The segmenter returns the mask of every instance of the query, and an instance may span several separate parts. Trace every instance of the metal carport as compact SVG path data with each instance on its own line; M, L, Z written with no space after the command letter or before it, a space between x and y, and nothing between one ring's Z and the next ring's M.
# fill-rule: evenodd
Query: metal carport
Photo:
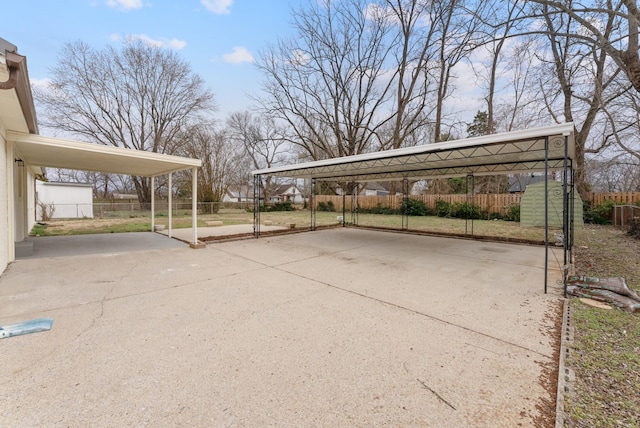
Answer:
M296 164L253 171L254 181L254 235L260 237L260 184L263 175L311 180L313 197L317 180L355 182L403 180L403 187L406 198L409 179L430 179L466 176L472 180L474 176L539 172L562 171L563 196L564 272L566 279L573 242L573 213L571 209L574 195L573 177L575 152L575 129L573 123L565 123L551 126L444 142ZM548 264L548 205L545 197L545 258L545 268ZM315 230L315 206L311 202L311 229ZM545 274L545 293L547 287Z
M155 202L154 198L155 182L155 176L168 174L170 187L173 172L188 169L192 169L192 194L197 196L197 170L201 165L201 160L168 155L163 154L88 143L19 132L9 131L7 135L8 142L13 145L16 154L29 166L46 167L123 174L150 177L152 190L151 212L151 230L154 229ZM192 213L193 245L197 244L197 197L192 197ZM171 236L171 209L169 209L169 236ZM169 192L169 207L171 207L171 192Z

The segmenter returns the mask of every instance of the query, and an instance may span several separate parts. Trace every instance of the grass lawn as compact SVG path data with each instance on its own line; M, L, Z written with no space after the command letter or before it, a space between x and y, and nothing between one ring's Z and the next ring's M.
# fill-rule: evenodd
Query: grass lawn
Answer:
M573 392L568 396L566 403L573 425L577 427L640 427L640 313L629 314L618 309L606 310L591 308L572 298L574 329L574 339L567 363L575 371L576 379ZM575 244L576 272L582 275L601 277L624 277L630 288L640 292L640 241L610 226L589 226L577 231Z
M473 234L477 236L488 236L504 238L533 240L543 242L545 232L539 228L522 228L515 222L481 220L469 221L430 216L408 218L408 229L436 233L461 234ZM46 226L37 225L32 231L32 235L47 236L77 234L149 231L151 227L151 220L148 213L134 216L86 219L55 220L48 222ZM311 215L309 211L285 211L283 212L260 212L260 222L270 221L275 225L288 225L294 223L298 229L311 227ZM207 221L215 220L222 221L224 225L253 224L253 213L242 210L224 209L215 214L200 214L197 219L198 227L205 227ZM402 217L398 215L358 214L357 225L397 229L402 229ZM316 212L316 226L335 225L339 223L338 218L343 213L335 212ZM190 213L179 212L172 217L172 228L183 228L192 227ZM168 216L161 214L155 217L155 224L168 226ZM348 212L346 219L349 224L353 220Z

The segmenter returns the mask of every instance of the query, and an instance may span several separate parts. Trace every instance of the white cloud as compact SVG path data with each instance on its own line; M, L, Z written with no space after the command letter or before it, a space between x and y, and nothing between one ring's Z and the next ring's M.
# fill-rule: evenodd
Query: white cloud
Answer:
M233 47L233 53L224 54L222 57L225 62L235 64L247 63L251 63L255 61L253 56L246 48L242 47Z
M235 0L201 0L201 4L209 11L215 14L220 14L218 15L226 14L230 14L230 9L234 1Z
M106 2L107 6L114 8L125 9L123 10L139 9L143 7L142 0L107 0Z
M187 44L187 42L185 41L174 38L166 42L166 46L173 49L180 50L184 48Z
M176 39L177 38L170 39L162 38L158 39L154 39L145 34L137 34L125 36L126 39L131 40L140 40L145 44L149 46L179 50L183 49L187 45L187 41ZM122 41L123 38L113 33L109 38L113 41L118 42Z
M48 90L51 86L52 81L50 78L46 77L41 79L35 78L31 78L29 79L30 83L33 88L39 88L44 90Z

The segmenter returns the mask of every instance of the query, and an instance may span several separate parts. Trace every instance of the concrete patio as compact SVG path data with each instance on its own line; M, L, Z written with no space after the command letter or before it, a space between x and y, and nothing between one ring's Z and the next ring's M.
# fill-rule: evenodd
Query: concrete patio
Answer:
M555 396L548 386L557 363L553 329L559 318L561 296L559 263L554 256L550 261L549 294L543 294L544 248L344 228L213 244L201 250L179 247L18 260L0 277L0 326L46 316L55 320L51 331L0 340L0 426L419 426L494 427L539 426L555 408Z

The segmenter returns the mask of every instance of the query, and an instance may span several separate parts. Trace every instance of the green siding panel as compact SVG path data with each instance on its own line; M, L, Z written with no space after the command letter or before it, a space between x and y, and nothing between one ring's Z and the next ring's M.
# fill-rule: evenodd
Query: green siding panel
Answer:
M544 198L545 188L545 183L541 182L527 186L521 201L520 210L520 226L525 227L544 227L545 223L545 202ZM548 214L549 227L562 228L563 197L562 199L563 188L561 183L554 181L549 181L548 186L549 216ZM574 227L583 227L583 203L578 193L575 191L574 202Z

